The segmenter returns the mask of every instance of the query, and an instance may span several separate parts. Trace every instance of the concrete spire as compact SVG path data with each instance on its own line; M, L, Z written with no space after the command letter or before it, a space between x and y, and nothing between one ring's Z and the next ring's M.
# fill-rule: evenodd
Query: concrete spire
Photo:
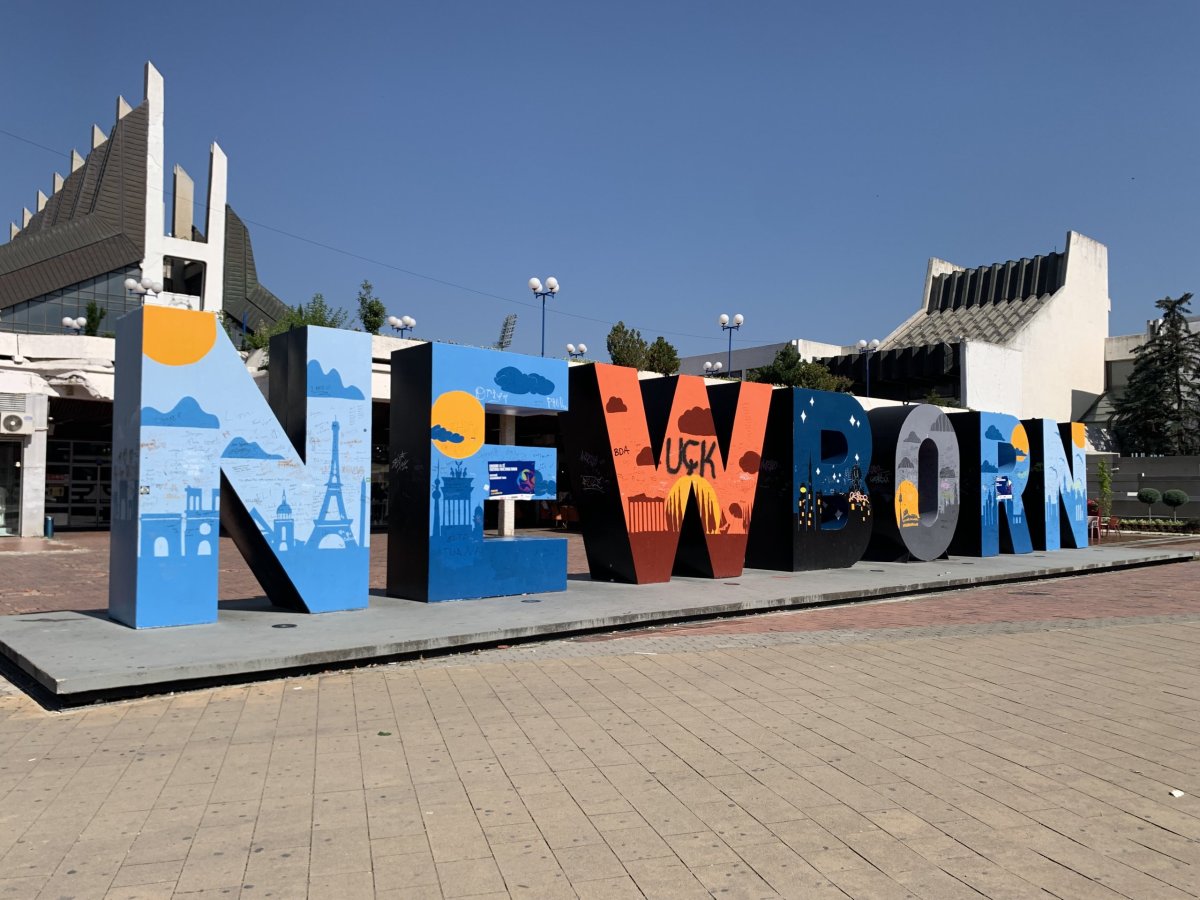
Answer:
M192 240L194 197L194 182L181 166L175 164L173 174L173 187L174 201L172 233L174 237L185 240Z
M117 101L116 116L118 121L126 116L133 109L123 96L118 96Z
M79 154L77 150L73 149L71 153L71 169L72 173L79 170L84 164L84 158Z
M62 175L57 172L53 173L53 194L57 194L64 187L64 179Z
M32 218L32 213L25 207L22 214L22 227L28 227L29 224Z
M10 224L10 240L16 237L20 233L21 229L14 222Z
M156 279L164 270L164 259L167 241L172 240L166 236L164 108L164 80L149 60L144 67L144 105L147 116L147 124L144 177L145 181L144 229L145 241L141 266L143 273L152 273Z
M92 133L92 149L95 149L101 146L107 139L107 135L100 129L98 125L93 124Z
M42 190L38 190L37 195L37 211L40 212L45 208L48 199Z

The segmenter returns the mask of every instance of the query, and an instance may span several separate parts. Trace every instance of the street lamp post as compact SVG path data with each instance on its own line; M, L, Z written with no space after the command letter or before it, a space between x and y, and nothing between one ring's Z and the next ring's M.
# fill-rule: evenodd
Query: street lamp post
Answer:
M62 325L72 333L78 335L82 333L87 324L87 318L82 316L77 318L65 317L62 320Z
M875 338L869 342L864 339L860 339L857 343L857 348L860 355L865 355L865 396L870 397L870 371L871 357L878 349L881 342Z
M541 357L545 357L545 302L547 297L557 294L559 290L559 284L556 278L552 276L546 279L544 287L542 281L535 277L531 278L528 283L530 289L542 302L542 322Z
M401 338L405 338L415 327L416 321L412 316L405 315L400 317L392 316L388 316L387 323L393 330L397 332Z
M729 336L726 366L727 370L732 371L732 362L731 358L732 350L732 338L733 332L739 329L744 321L744 316L739 313L734 316L731 323L730 317L726 314L721 314L718 320L722 330L728 332Z
M566 347L568 354L571 359L577 359L582 358L587 351L586 345L582 343L576 345L572 343L568 343Z
M722 368L722 363L718 361L716 362L706 361L704 364L704 368L706 375L717 376Z
M124 285L126 291L146 297L155 297L163 291L163 283L152 279L148 276L144 276L140 281L132 277L125 278Z

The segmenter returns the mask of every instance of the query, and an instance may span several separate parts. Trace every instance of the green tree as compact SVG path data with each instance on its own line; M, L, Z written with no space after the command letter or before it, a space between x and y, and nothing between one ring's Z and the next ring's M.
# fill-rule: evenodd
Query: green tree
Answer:
M1101 458L1097 465L1097 477L1099 493L1099 514L1106 518L1111 515L1113 494L1112 487L1112 466L1106 458Z
M628 328L623 321L619 321L610 331L606 340L608 352L613 365L626 366L641 370L646 367L648 350L647 344L637 329Z
M252 334L247 336L245 344L247 349L267 349L271 337L291 329L308 325L333 328L345 328L349 313L342 309L332 309L321 293L316 293L307 304L301 303L291 309L275 324L265 328L261 327Z
M1142 488L1137 493L1137 500L1148 505L1148 519L1152 517L1152 508L1154 504L1162 500L1162 495L1157 489L1151 488Z
M364 280L361 284L357 299L358 307L358 318L365 331L371 334L378 334L387 317L387 312L383 301L373 294L373 285L368 280Z
M648 371L656 372L665 375L674 375L679 371L680 361L675 347L660 335L646 350L644 367Z
M965 407L954 397L949 397L939 394L935 387L931 387L922 400L923 403L948 408L956 408L961 409Z
M102 321L106 316L106 310L102 309L95 301L89 301L85 309L86 323L84 327L84 334L88 336L96 336L99 332L99 328Z
M805 362L794 345L788 344L778 352L770 365L750 370L747 376L748 381L835 392L847 392L852 384L851 378L833 375L826 366L817 362Z
M1177 509L1189 502L1190 498L1188 494L1182 490L1176 489L1172 489L1164 492L1162 496L1162 502L1172 509L1172 519L1175 520Z
M1192 333L1187 324L1188 306L1193 294L1186 293L1178 298L1163 298L1154 305L1163 313L1149 340L1136 349L1134 366L1122 396L1116 398L1109 424L1124 454L1193 455L1200 453L1200 333Z

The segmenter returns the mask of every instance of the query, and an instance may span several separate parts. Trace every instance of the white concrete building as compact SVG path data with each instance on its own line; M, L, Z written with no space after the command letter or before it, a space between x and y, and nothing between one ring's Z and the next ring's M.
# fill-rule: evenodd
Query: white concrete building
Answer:
M930 259L920 308L889 333L873 353L862 353L852 344L841 346L793 340L803 358L821 361L835 374L851 377L856 394L865 395L867 366L870 362L870 396L912 403L934 397L975 409L1011 413L1021 418L1046 417L1062 421L1079 420L1096 402L1105 389L1105 345L1110 307L1106 246L1078 233L1069 232L1064 251L968 269L936 258ZM732 364L722 366L732 377L742 377L748 369L768 364L786 343L734 350ZM723 353L681 360L681 373L702 374L705 361L726 361Z
M173 169L171 229L167 231L165 176L165 101L163 76L147 62L144 99L136 108L118 97L115 122L108 133L93 125L88 155L73 150L70 174L53 173L50 194L37 190L36 211L25 209L0 250L0 534L41 535L46 515L61 527L105 527L108 521L111 466L111 404L113 389L113 341L105 336L121 316L147 302L222 312L230 332L252 331L275 322L288 308L258 282L249 233L226 201L227 161L219 146L211 144L203 231L193 222L195 183L179 165Z

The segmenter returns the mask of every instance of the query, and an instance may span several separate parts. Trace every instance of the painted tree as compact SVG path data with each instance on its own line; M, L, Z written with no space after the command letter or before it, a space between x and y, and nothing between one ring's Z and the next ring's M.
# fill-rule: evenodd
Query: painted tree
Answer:
M659 373L663 375L674 375L679 371L680 361L675 347L663 337L659 336L646 350L644 366L645 370Z
M1193 455L1200 453L1200 332L1192 332L1187 324L1188 306L1193 294L1186 293L1178 298L1164 298L1154 304L1162 313L1149 340L1135 350L1134 366L1122 396L1116 399L1109 424L1124 454Z
M747 376L748 381L835 392L847 392L852 384L851 379L843 376L835 376L821 363L804 361L794 345L788 344L777 353L772 363L767 366L750 370Z
M610 331L606 339L607 347L613 365L626 366L640 370L646 367L648 348L646 341L642 338L638 330L627 327L623 321L619 321Z
M368 280L364 280L361 284L357 298L358 310L358 318L365 331L371 334L378 334L387 317L387 312L383 301L374 295L373 286Z

